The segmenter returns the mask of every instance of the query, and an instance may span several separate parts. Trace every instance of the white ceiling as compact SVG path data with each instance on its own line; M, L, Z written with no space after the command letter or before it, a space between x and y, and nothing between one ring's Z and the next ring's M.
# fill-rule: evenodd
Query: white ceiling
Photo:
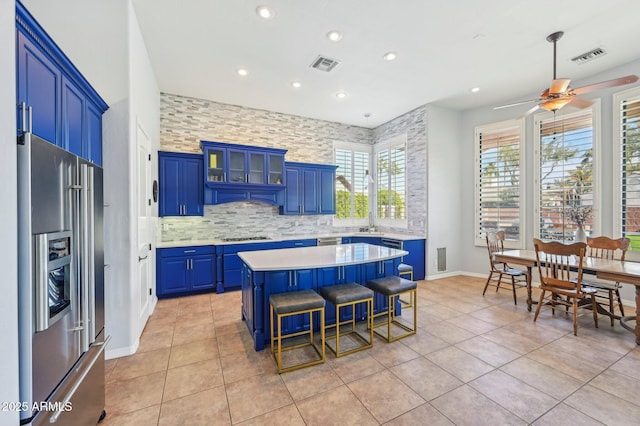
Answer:
M566 33L558 43L558 77L583 80L607 70L640 59L640 25L640 1L634 0L343 0L132 0L161 91L175 94L367 127L375 127L419 106L429 103L458 110L497 105L534 97L549 85L552 78L553 46L544 39L548 34L560 30ZM116 22L98 23L105 2L23 0L27 6L65 50L90 80L100 86L109 79L112 59L100 54L93 43L82 43L78 28L68 24L66 16L91 23L80 28L84 35L93 28L104 33L101 42L108 43L108 34L121 34ZM308 67L319 53L342 61L331 73L325 73ZM597 47L603 48L608 54L581 65L573 64L569 59ZM275 12L275 17L267 21L257 17L255 10L258 5L269 5ZM82 4L82 14L71 14L54 4ZM341 31L344 37L337 43L329 42L325 33L334 29ZM394 62L382 60L383 53L392 50L399 54ZM251 73L242 79L235 73L241 65ZM333 95L342 89L350 95L341 101ZM108 102L111 97L107 89L97 87ZM302 88L294 89L290 84L294 79L302 82ZM469 92L472 87L481 87L478 93Z

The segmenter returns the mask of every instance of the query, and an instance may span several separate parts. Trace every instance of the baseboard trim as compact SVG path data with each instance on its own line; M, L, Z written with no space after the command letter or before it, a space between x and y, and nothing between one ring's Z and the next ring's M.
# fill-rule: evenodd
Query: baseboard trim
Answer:
M107 349L105 351L105 359L108 360L118 358L135 354L139 346L140 341L138 337L133 345L126 347Z

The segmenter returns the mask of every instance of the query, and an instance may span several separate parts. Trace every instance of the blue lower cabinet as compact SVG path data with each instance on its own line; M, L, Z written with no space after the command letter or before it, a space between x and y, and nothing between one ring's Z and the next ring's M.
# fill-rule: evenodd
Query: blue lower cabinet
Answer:
M193 294L210 291L215 288L215 255L213 246L195 246L193 247L165 248L157 248L157 280L156 293L159 298Z
M319 268L317 270L317 287L319 291L322 287L354 282L359 283L361 274L360 270L362 265L345 265L347 266ZM336 320L336 316L335 307L328 302L325 306L325 324L334 324ZM347 320L351 319L351 312L350 308L343 308L342 320ZM356 309L356 316L360 319L364 319L364 315L362 309Z
M409 252L409 254L403 257L402 262L412 266L414 274L414 280L420 280L425 279L426 273L425 243L425 239L421 239L417 240L409 240L403 242L403 249Z
M356 243L363 243L375 245L381 245L381 237L357 236L352 236L351 239L351 243L355 244Z
M241 270L243 263L237 253L245 251L266 250L271 249L282 248L278 246L279 242L256 242L258 243L232 244L216 246L216 263L218 270L216 278L216 292L221 293L231 290L237 290L241 288L242 282L242 274Z

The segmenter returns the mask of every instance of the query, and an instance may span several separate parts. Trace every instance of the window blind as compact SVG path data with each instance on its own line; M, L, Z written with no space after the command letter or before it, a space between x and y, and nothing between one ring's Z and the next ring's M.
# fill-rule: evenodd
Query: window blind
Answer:
M630 238L631 242L630 251L640 251L640 96L635 96L621 101L619 105L619 115L621 154L620 163L621 175L621 204L620 208L621 216L621 235Z
M542 239L573 242L577 225L570 220L569 210L574 207L593 207L593 127L592 110L588 109L575 114L539 120L539 159L539 234ZM589 217L583 228L588 232L591 228L592 221Z
M477 160L477 175L476 239L482 239L487 231L504 230L508 240L519 240L520 236L520 129L515 127L482 131L477 131Z

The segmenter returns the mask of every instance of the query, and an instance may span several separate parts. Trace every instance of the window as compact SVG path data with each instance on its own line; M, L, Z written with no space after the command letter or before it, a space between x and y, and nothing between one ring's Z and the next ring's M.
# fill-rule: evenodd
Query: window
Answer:
M520 142L524 140L524 120L511 120L503 122L477 127L475 131L475 172L476 180L475 203L475 241L477 245L484 245L486 232L504 230L506 234L505 245L512 248L520 248L522 239L520 223L523 223L524 199L521 167L523 155Z
M374 146L376 165L376 217L378 223L394 226L406 226L406 135L401 136L385 142L379 143Z
M614 217L615 225L614 232L619 236L625 236L631 240L630 251L640 251L640 87L619 93L614 96L614 127L614 140L616 147L614 154L614 168L616 172L615 183L618 188L614 203Z
M582 211L586 218L583 228L587 235L595 231L593 217L590 213L597 205L594 198L596 194L594 186L594 149L598 148L594 141L594 112L596 104L592 107L575 113L563 115L550 113L541 114L535 117L534 133L537 144L536 154L537 174L537 185L536 210L537 214L536 235L545 240L555 240L565 243L575 242L575 233L578 228L577 223L571 219L571 211Z
M336 173L336 219L340 221L342 225L357 224L367 224L369 217L369 187L371 180L369 175L371 146L343 143L335 143L334 147L335 163L338 167Z

